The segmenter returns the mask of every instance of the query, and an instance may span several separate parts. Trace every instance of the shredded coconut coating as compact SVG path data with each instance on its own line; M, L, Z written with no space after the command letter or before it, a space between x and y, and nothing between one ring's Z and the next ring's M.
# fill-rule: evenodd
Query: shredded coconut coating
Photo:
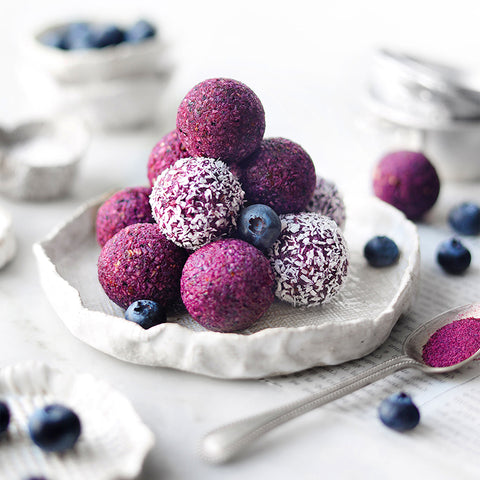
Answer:
M242 240L229 238L216 241L205 246L192 253L188 259L183 270L181 281L181 293L184 304L191 316L199 323L210 330L224 332L233 332L243 330L249 327L263 315L274 301L274 274L267 258L256 248Z
M347 276L348 264L348 249L340 229L334 221L318 213L304 213L280 215L282 223L282 231L278 241L268 250L268 256L276 277L276 290L275 295L280 299L296 306L315 306L331 300L340 290Z
M147 176L151 186L153 186L158 175L164 170L172 165L180 158L186 158L190 156L181 142L176 129L167 134L155 145L150 154L147 164Z
M307 152L299 145L285 138L277 137L263 140L259 149L246 159L240 163L240 180L245 193L246 201L251 204L264 204L269 206L278 214L304 211L314 191L316 179L314 164Z
M153 300L165 307L179 299L180 293L180 279L183 266L189 253L178 247L164 237L156 224L143 223L127 226L111 238L102 249L98 261L98 279L108 297L115 303L125 309L136 300L145 299Z
M96 236L98 244L103 247L108 240L120 230L129 225L137 223L154 223L149 202L149 198L152 188L140 186L141 187L134 187L126 188L115 193L102 204L97 212L96 221Z
M190 90L180 104L177 114L176 125L181 141L191 156L209 157L222 160L227 163L238 161L248 156L260 145L265 129L265 115L263 107L257 95L246 85L238 81L226 78L214 78L203 81Z
M329 181L318 175L317 174L315 190L312 197L306 208L306 212L315 212L327 216L336 222L339 227L343 230L346 219L346 209L342 196L334 182Z
M227 235L236 228L236 221L240 210L243 204L244 192L238 180L223 161L200 157L181 159L160 174L155 183L150 198L152 213L162 233L175 244L189 250L194 250L220 237Z

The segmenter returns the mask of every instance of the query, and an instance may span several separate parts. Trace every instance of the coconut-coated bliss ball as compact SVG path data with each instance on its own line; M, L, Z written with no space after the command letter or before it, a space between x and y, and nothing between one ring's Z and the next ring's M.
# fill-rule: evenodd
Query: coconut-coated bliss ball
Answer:
M136 300L145 299L154 301L165 307L179 298L181 272L188 255L185 250L175 245L164 237L156 224L143 223L127 226L116 234L106 243L101 251L98 261L98 279L106 294L113 302L125 309Z
M306 212L315 212L327 216L336 222L339 227L343 229L346 221L346 208L342 196L334 182L328 180L318 175L316 177L316 183L314 192L306 208Z
M263 107L257 95L246 85L236 80L225 78L215 78L205 80L192 88L181 102L177 113L176 126L181 141L191 156L200 156L218 159L228 163L240 160L248 156L260 145L265 129L265 115Z
M152 188L140 186L141 187L134 187L126 188L117 192L110 197L102 204L98 210L96 218L96 236L98 244L103 247L108 240L120 230L129 225L137 223L154 223L149 202L149 198Z
M234 332L246 329L254 323L268 310L274 299L274 275L267 259L257 248L242 240L229 238L219 240L204 246L190 255L184 267L181 280L181 294L184 304L192 318L209 330L224 332Z
M238 180L223 161L206 158L185 158L178 161L159 175L152 190L150 201L153 215L162 233L175 244L190 250L194 250L220 237L228 234L235 229L238 215L243 204L244 193Z
M161 172L172 165L180 158L186 158L190 156L181 142L176 130L173 130L160 139L160 141L155 145L150 154L147 164L147 177L152 187L156 179Z
M278 214L299 212L305 209L313 194L316 182L315 167L308 153L299 145L285 138L277 137L263 140L259 148L240 164L240 181L245 192L246 201L251 204L264 204L270 206Z
M373 189L376 196L400 210L411 220L418 220L433 207L438 197L440 189L440 181L434 166L423 153L411 151L395 151L384 156L377 164L373 176Z
M331 300L340 290L346 280L348 268L348 249L342 233L337 224L328 217L313 213L301 213L281 215L282 231L278 240L268 251L267 255L273 268L276 279L276 289L275 294L279 299L290 303L296 306L315 306Z

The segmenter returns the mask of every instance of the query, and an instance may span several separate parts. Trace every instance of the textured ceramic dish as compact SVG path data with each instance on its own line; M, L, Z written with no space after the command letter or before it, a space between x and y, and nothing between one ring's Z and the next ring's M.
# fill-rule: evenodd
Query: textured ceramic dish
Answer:
M148 365L169 367L224 378L255 378L295 372L318 365L336 364L364 356L372 351L385 341L399 317L408 307L414 292L419 269L419 243L415 225L407 220L399 211L375 198L346 200L347 210L346 238L350 248L351 270L344 289L330 303L314 308L296 308L277 301L259 322L249 330L236 334L207 331L184 313L169 316L169 322L146 330L123 318L124 312L107 298L97 280L96 264L100 249L96 243L94 230L95 214L103 199L93 201L82 208L66 223L57 229L45 240L34 246L43 287L51 303L72 334L95 348L126 361ZM396 241L401 251L399 262L390 268L376 269L367 266L363 253L364 245L373 235L388 235Z
M13 230L12 221L11 215L6 211L0 207L0 268L6 265L15 255L17 248L15 235Z
M127 399L105 383L87 374L66 374L41 363L27 363L0 368L0 398L8 404L11 414L11 421L7 433L1 438L0 459L0 479L5 480L15 480L33 478L92 480L110 480L135 478L140 473L145 456L153 446L154 440L153 434L142 422ZM45 453L31 442L27 427L28 419L34 409L53 402L63 404L73 409L79 417L82 425L82 434L73 449L62 454Z
M76 176L79 163L85 153L89 143L89 133L83 122L73 117L60 117L55 120L34 121L20 125L13 129L0 131L0 192L14 199L29 200L50 200L64 196L69 192Z

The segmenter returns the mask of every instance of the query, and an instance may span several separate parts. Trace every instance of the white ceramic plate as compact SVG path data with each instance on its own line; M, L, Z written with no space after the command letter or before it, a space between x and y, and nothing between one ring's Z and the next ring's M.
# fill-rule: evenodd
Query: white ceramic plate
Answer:
M96 243L94 230L96 211L105 198L93 200L76 212L72 218L53 232L42 242L34 246L43 287L51 303L72 334L93 347L125 361L154 366L162 366L224 378L257 378L295 372L315 366L337 364L365 356L383 343L401 314L409 307L419 270L419 245L416 227L399 211L375 198L346 198L347 220L345 234L350 250L350 273L344 289L331 302L315 308L295 308L278 300L254 327L241 333L222 333L207 331L185 314L169 316L169 322L146 330L123 318L124 312L106 297L97 279L96 265L100 249ZM395 240L401 251L399 262L393 266L382 269L370 268L363 257L363 245L374 235L387 235Z
M87 374L66 374L40 363L26 363L0 368L0 398L8 404L11 415L10 425L7 432L0 440L0 479L5 480L16 480L34 477L44 477L50 480L60 479L83 480L110 480L135 478L141 471L144 459L154 442L153 434L142 422L127 399L105 383ZM29 417L34 410L50 403L60 403L73 409L80 418L82 429L80 437L73 449L63 453L45 453L30 440L27 426Z

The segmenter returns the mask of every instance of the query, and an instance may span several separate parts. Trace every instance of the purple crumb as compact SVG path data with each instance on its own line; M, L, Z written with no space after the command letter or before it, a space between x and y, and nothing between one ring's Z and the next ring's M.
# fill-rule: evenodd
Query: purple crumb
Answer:
M183 270L181 281L181 293L184 304L191 316L199 323L209 330L224 332L234 332L246 329L259 319L268 309L274 300L274 276L270 265L266 257L257 249L244 241L236 239L222 239L204 246L190 255Z
M124 189L115 193L101 205L97 213L96 220L96 235L98 244L103 247L108 240L120 230L129 225L137 223L154 223L149 202L149 198L151 191L151 187L132 187Z
M177 114L176 125L181 141L191 156L206 157L222 160L227 163L238 161L248 156L260 145L265 129L265 115L263 107L259 99L251 89L242 83L235 80L223 78L214 78L203 81L191 89L181 102Z
M407 151L397 151L384 156L376 166L373 176L373 189L376 196L400 210L411 220L418 220L429 210L433 207L438 197L440 189L440 181L435 168L425 155L419 152Z
M251 204L264 204L270 206L277 214L288 213L296 213L305 209L314 192L316 180L315 167L309 155L301 146L289 140L282 138L270 138L262 141L259 149L241 163L240 181L245 192L245 200Z
M143 299L156 301L164 308L179 298L181 272L188 255L185 250L175 245L164 237L156 224L143 223L127 226L116 234L104 245L98 260L98 279L108 297L115 303L125 309L132 303L137 300Z
M152 187L156 179L161 172L175 163L175 161L181 158L185 158L190 156L181 142L176 130L173 130L161 138L159 142L155 145L150 154L147 165L147 176Z

